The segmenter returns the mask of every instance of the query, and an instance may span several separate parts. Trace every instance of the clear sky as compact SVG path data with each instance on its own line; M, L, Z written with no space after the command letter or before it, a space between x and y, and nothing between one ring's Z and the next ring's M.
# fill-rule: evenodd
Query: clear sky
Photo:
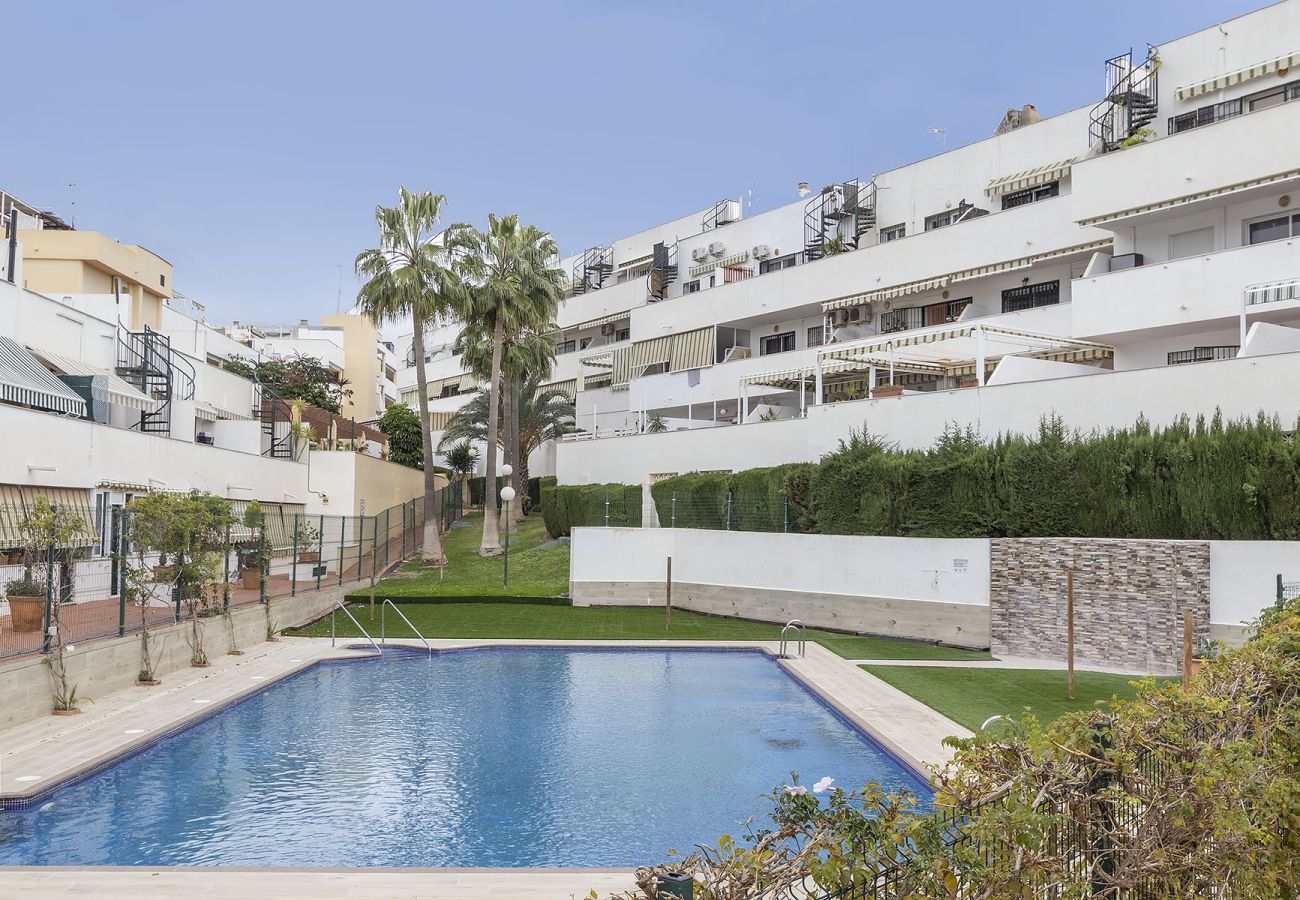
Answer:
M949 148L990 135L1006 108L1033 102L1045 117L1096 101L1104 89L1103 60L1129 48L1168 40L1263 5L1263 0L1099 0L1087 3L928 0L904 3L740 0L643 3L369 2L94 2L10 3L0 15L9 50L0 95L0 188L71 217L74 182L76 225L148 247L174 263L176 287L206 305L213 321L292 322L334 311L341 278L344 309L356 288L351 261L374 241L373 207L393 202L398 184L448 194L448 220L481 223L488 211L513 212L555 234L565 254L609 241L753 189L756 211L796 199L795 186L868 176L943 149L931 128L945 128Z

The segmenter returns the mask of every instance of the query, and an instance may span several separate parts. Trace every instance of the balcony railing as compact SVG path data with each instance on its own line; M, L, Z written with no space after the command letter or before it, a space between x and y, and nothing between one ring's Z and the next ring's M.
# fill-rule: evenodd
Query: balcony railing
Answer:
M754 276L754 271L748 268L734 267L723 267L724 276L723 283L728 284L741 281L746 280Z
M949 323L956 321L971 302L972 298L961 299L941 302L920 307L913 307L891 310L881 314L879 333L884 334Z
M1167 354L1167 365L1176 365L1230 359L1234 359L1241 348L1237 345L1219 345L1215 346L1198 346L1189 350L1177 351L1172 351Z

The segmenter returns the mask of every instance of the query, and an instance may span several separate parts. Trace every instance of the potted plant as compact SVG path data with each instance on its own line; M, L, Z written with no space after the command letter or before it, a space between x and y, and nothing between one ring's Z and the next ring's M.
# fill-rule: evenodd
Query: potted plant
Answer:
M241 587L245 590L255 590L260 591L263 568L265 561L262 551L260 531L263 517L258 500L253 500L246 509L243 516L243 525L253 533L249 538L239 544L238 555Z
M901 396L903 392L903 385L891 383L878 384L873 387L872 392L872 397L877 398Z
M297 526L297 545L299 549L297 559L298 563L317 563L320 557L319 548L320 533L306 518L301 518Z
M969 388L978 387L979 384L977 376L973 374L960 376L958 383L960 388Z
M1188 676L1196 675L1211 661L1218 658L1223 653L1223 646L1221 642L1202 637L1193 648L1193 656L1187 672Z
M42 631L46 594L45 585L30 579L21 579L8 582L6 592L10 608L11 625L12 631L24 633L34 633Z

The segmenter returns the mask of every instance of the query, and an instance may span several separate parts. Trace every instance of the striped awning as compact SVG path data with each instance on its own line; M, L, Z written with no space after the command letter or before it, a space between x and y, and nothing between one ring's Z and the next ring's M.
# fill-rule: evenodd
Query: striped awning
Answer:
M1300 51L1293 51L1277 57L1204 80L1177 87L1174 95L1180 100L1185 100L1216 91L1276 72L1285 76L1300 60Z
M430 411L429 415L431 431L440 431L445 430L451 420L456 415L455 411Z
M962 282L995 274L1029 268L1036 264L1077 254L1094 252L1111 248L1113 244L1113 239L1108 238L1086 243L961 271L953 274L951 278L952 283Z
M1107 358L1113 355L1113 346L1053 335L1047 335L978 324L968 324L952 327L937 328L895 338L877 338L843 347L829 348L821 354L822 359L852 360L861 368L894 366L896 370L923 371L952 375L973 372L982 351L987 366L1004 356L1020 355L1043 359L1075 362Z
M986 185L985 192L990 197L1007 194L1046 184L1064 177L1070 173L1075 157L1065 160L1047 164L992 180Z
M715 360L715 330L713 326L672 335L671 338L669 370L673 372L707 367L713 365Z
M538 386L540 390L550 390L559 392L572 403L576 402L577 384L576 379L569 379L546 384Z
M1078 220L1078 224L1086 226L1106 224L1139 215L1171 209L1191 204L1199 201L1237 193L1259 187L1265 187L1288 181L1300 179L1300 167L1272 175L1182 196L1167 200L1128 209L1119 212Z
M1246 289L1246 305L1256 305L1277 302L1300 300L1300 278L1294 278L1285 280L1249 285Z
M572 325L565 326L552 333L557 334L568 331L583 330L602 325L630 319L631 309L612 313Z
M742 378L740 383L773 387L798 388L801 382L811 383L816 375L816 367L812 365L749 375ZM847 362L823 362L822 367L823 375L857 368L854 364Z
M29 345L28 350L40 360L68 375L92 377L92 393L98 401L109 403L143 411L153 411L158 403L109 369L95 366Z
M86 402L43 365L31 354L9 337L0 335L0 401L24 405L80 417L86 417Z
M603 368L613 368L613 359L617 351L627 349L627 347L615 348L609 347L589 356L580 358L579 362L582 365Z
M252 421L254 416L229 410L204 401L195 400L195 410L201 417L214 421L221 420L244 421Z
M0 486L0 547L17 548L22 546L25 538L23 526L37 498L43 496L52 504L76 519L74 529L66 546L75 547L92 545L96 539L95 523L90 503L90 493L89 489L5 484Z
M902 284L882 289L859 293L823 302L822 306L824 313L837 309L861 305L880 300L887 300L903 296L945 288L949 282L949 277L945 276L930 278Z

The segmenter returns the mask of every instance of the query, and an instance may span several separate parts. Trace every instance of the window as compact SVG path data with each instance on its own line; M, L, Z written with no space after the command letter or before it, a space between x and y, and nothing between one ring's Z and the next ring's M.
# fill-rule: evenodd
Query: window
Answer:
M760 261L759 275L794 267L798 263L797 254L792 254L778 258Z
M807 337L806 346L810 348L820 346L824 344L825 334L825 327L821 325L807 328Z
M624 341L630 339L630 327L619 329L615 332L615 341Z
M440 397L443 398L458 396L461 392L459 384L453 384L449 385L446 385L441 388Z
M715 286L715 274L710 274L709 279L708 287L711 288Z
M1240 115L1243 111L1243 101L1240 98L1210 105L1170 118L1168 125L1168 133L1172 135Z
M904 223L887 227L880 230L879 237L879 243L884 243L903 238L906 236L906 225Z
M955 221L957 214L957 210L950 210L941 213L925 217L924 222L924 231L929 231L948 226Z
M579 349L584 350L588 348L592 343L594 339L593 337L585 337L580 339L579 344Z
M692 294L701 291L701 284L699 279L687 282L684 282L682 290L683 294Z
M1300 214L1276 216L1268 219L1251 222L1247 224L1247 236L1249 244L1255 244L1278 240L1300 235Z
M795 331L790 331L762 338L760 346L760 355L768 355L796 350L795 341Z
M575 341L571 339L566 341L556 343L556 354L563 354L573 352L576 348L577 350Z
M1027 285L1002 291L1002 312L1012 312L1056 304L1060 302L1060 280Z
M963 199L955 208L926 217L924 221L924 230L929 231L948 226L958 222L987 215L988 211L974 206Z
M1053 181L1046 184L1020 191L1003 195L1001 208L1005 210L1025 205L1059 195L1059 181Z

